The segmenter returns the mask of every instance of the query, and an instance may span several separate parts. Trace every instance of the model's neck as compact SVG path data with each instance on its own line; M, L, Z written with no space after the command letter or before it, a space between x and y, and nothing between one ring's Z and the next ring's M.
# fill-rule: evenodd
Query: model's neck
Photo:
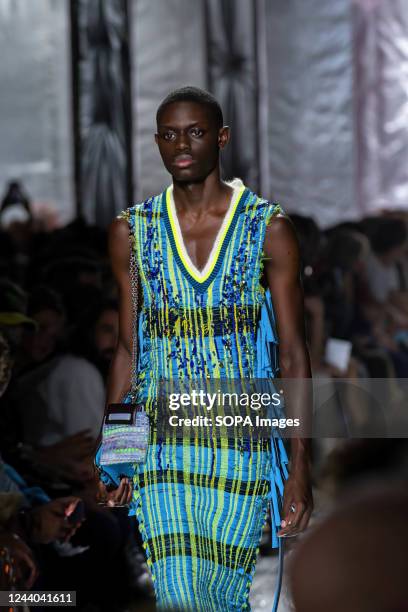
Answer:
M200 209L206 210L215 203L225 198L230 191L228 185L222 181L218 172L209 174L203 181L191 182L182 182L173 179L173 192L174 200L179 210L194 208L198 213Z

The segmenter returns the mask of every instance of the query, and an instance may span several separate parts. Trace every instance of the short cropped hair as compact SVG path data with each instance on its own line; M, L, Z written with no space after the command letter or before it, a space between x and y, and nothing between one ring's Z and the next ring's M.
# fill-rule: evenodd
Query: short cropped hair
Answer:
M179 88L169 93L159 106L156 113L156 122L159 123L160 115L167 106L175 102L188 101L207 106L218 129L223 126L223 115L221 107L219 103L211 93L205 90L192 86L184 86L186 87Z

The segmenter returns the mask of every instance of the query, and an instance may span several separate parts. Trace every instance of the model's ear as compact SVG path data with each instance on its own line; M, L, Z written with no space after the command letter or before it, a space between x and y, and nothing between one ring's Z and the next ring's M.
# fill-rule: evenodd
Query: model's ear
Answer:
M218 138L218 145L220 149L222 149L226 146L229 141L230 137L230 130L229 126L223 126L223 127L219 129Z
M158 137L159 139L158 133L155 133L154 136L156 144L158 145Z

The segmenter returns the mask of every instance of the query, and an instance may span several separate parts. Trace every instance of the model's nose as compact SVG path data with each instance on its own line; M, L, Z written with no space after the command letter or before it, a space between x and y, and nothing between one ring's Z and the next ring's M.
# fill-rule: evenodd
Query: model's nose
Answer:
M181 133L177 135L176 140L176 149L185 151L183 150L189 149L190 145L188 136L185 134Z

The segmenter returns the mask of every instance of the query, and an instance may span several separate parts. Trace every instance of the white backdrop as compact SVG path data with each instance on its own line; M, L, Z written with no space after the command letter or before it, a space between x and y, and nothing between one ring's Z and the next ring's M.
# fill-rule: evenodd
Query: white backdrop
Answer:
M281 202L283 207L290 211L312 216L323 226L356 215L353 128L352 26L349 0L337 0L330 2L319 0L265 1L267 30L266 45L267 78L268 82L267 99L269 123L267 127L268 138L265 144L269 170L264 180L268 182L267 195Z
M356 145L358 166L357 199L360 210L366 213L372 213L380 209L395 208L408 209L408 0L354 0L355 51L354 55L355 71Z
M258 133L260 181L263 196L279 200L287 210L313 215L324 225L357 214L355 192L353 129L353 77L351 0L324 1L320 0L273 0L254 0L257 26L256 46L259 85L258 100L258 123L254 126L249 119L231 128L240 130L242 136L239 142L245 146L245 137L249 140L254 129ZM155 0L134 0L131 4L133 42L132 59L133 80L134 162L135 198L139 200L160 191L170 179L163 169L153 140L155 110L162 98L173 88L187 84L206 87L206 44L203 21L205 0Z
M206 84L206 59L205 34L203 26L204 8L202 0L136 0L130 3L132 54L133 146L135 200L139 201L159 192L171 182L171 177L164 168L154 140L155 127L155 112L160 102L171 90L184 85L193 85L204 88Z
M75 216L73 189L72 133L71 110L71 75L69 12L69 2L54 0L0 0L0 81L1 85L0 106L0 189L3 193L6 181L15 178L21 179L37 205L42 204L56 209L61 224Z
M244 145L246 131L256 129L260 190L261 195L277 200L289 211L313 216L324 226L384 208L408 208L408 2L404 0L253 0L258 87L257 98L257 126L241 120L239 127ZM0 101L0 190L8 179L21 178L36 201L57 207L61 223L74 217L69 0L0 0L0 76L2 87ZM170 90L185 84L207 87L207 41L205 28L206 0L129 0L131 46L134 200L138 201L162 190L171 179L163 168L154 140L156 107Z

